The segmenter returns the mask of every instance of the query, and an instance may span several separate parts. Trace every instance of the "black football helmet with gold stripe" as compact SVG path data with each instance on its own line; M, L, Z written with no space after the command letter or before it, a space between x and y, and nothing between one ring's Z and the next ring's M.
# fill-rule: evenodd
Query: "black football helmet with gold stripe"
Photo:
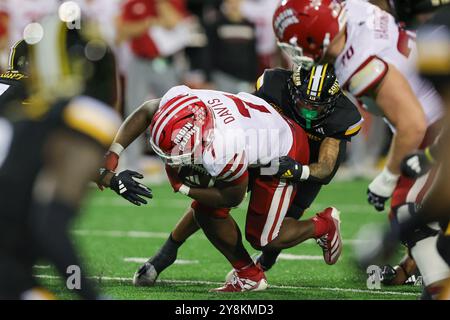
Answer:
M341 93L340 87L335 74L333 66L328 64L313 66L311 70L302 69L302 67L296 67L291 78L288 83L293 109L298 122L306 129L314 128L322 124L330 113L333 111L336 102Z
M24 40L20 40L11 47L8 62L8 72L17 72L22 74L27 75L29 71L29 46Z

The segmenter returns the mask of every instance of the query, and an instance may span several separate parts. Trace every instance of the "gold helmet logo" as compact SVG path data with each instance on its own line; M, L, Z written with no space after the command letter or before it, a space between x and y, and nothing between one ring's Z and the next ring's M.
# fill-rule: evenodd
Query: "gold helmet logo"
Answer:
M292 77L293 82L295 86L300 86L301 84L301 66L294 66Z
M340 90L340 86L338 80L335 80L334 84L332 86L328 91L330 95L334 95L338 93Z

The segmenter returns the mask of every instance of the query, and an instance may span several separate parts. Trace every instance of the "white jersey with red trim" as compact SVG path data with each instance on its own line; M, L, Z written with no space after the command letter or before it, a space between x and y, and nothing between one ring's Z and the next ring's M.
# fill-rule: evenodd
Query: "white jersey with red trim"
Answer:
M414 33L401 29L395 21L394 17L378 7L367 2L356 0L347 0L346 4L347 16L345 48L335 61L335 72L343 88L356 97L362 97L385 76L388 70L388 64L394 65L408 81L413 91L422 105L429 125L441 118L443 113L442 102L438 94L430 83L419 76L416 66L417 52Z
M212 143L203 151L202 164L209 174L217 179L230 182L239 179L247 173L247 168L268 165L271 161L288 154L293 145L293 133L289 124L271 105L256 96L246 93L240 93L236 95L214 90L196 90L183 86L177 86L168 91L163 97L160 103L160 107L175 97L182 95L196 96L207 106L211 109L214 115L214 137Z

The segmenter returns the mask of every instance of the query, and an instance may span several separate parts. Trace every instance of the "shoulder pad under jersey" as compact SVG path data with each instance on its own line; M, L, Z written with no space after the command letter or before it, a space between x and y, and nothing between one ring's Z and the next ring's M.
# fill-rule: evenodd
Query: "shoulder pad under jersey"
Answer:
M368 91L378 85L387 73L389 68L387 63L381 59L375 56L372 56L364 63L360 66L357 70L349 79L345 87L353 96L358 97L362 96Z

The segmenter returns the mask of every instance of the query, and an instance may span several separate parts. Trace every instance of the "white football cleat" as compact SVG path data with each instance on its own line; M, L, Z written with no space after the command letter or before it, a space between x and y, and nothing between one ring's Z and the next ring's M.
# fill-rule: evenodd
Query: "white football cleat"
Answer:
M133 279L133 285L136 286L154 286L157 279L159 275L152 264L151 263L147 261L145 264L140 267L138 271L135 272Z
M210 292L234 292L257 291L262 291L268 289L268 284L265 276L262 270L255 275L250 277L240 277L238 273L234 269L230 280L225 282L225 283L222 287L211 289Z

